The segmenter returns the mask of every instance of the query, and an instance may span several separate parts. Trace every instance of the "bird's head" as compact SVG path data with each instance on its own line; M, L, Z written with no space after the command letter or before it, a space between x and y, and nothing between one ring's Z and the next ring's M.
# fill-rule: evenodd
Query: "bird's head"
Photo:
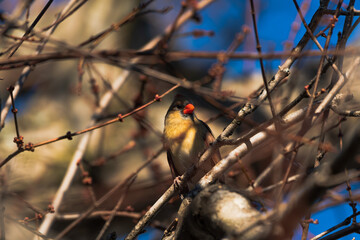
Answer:
M181 95L176 95L175 98L168 111L168 114L171 113L179 112L180 113L182 117L193 117L195 108L193 104L187 99L183 96Z

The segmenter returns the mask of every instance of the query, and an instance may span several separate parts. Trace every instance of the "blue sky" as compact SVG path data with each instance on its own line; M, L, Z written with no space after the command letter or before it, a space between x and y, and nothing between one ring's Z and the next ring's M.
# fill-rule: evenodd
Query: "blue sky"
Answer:
M214 37L205 37L196 39L189 37L186 39L180 39L176 43L176 48L180 50L189 50L206 51L225 50L230 44L236 33L240 31L245 23L252 28L252 23L246 13L250 11L248 1L228 0L221 1L216 1L202 12L202 23L198 24L192 21L186 24L180 31L185 32L197 29L212 30L216 33ZM284 42L288 40L291 26L295 19L297 14L293 1L275 0L270 0L266 1L261 1L260 5L257 9L257 15L259 16L257 20L258 30L263 52L280 51L284 49ZM227 76L236 76L248 72L259 71L259 64L255 61L247 61L247 64L240 60L234 60L229 63L228 67ZM249 40L239 47L240 51L245 49L256 51L252 31L248 36ZM310 6L305 16L308 23L318 7L319 1L312 0ZM335 45L337 40L336 33L343 27L344 17L341 17L336 25L331 43L331 47ZM353 35L349 38L349 43L352 44L358 40L360 36L360 31L355 31ZM305 28L301 25L300 29L296 35L294 43L295 45L305 32ZM269 63L275 69L281 63L279 59ZM313 42L309 42L308 48L316 49ZM336 9L336 4L331 2L329 5L331 9ZM319 37L320 42L324 43L325 38ZM360 6L360 1L355 6L357 10ZM319 29L323 29L325 25L321 25ZM302 1L297 1L300 6Z

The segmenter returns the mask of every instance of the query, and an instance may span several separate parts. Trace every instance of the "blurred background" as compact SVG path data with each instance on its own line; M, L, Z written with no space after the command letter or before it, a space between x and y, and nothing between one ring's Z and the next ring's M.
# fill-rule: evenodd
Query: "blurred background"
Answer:
M216 137L232 119L204 98L189 90L178 89L139 113L125 119L123 123L115 123L91 132L91 139L70 187L64 196L57 219L52 226L49 236L55 236L80 214L119 182L123 181L162 148L163 119L174 95L180 93L189 96L195 104L198 117L208 123ZM123 72L121 68L99 61L87 61L78 58L72 59L47 61L33 66L15 102L20 132L25 142L38 143L64 135L68 131L73 132L87 128L101 97ZM30 239L35 235L15 222L36 228L40 225L41 219L32 220L34 213L29 204L46 212L64 176L69 163L79 144L80 136L75 136L72 141L64 140L36 148L34 152L21 153L0 169L2 190L5 213L10 219L5 219L6 239ZM226 51L239 33L243 33L245 27L251 29L235 51L249 53L256 52L249 1L223 0L215 1L197 13L196 18L191 19L176 30L168 44L167 51L198 51L211 52ZM91 37L123 19L144 1L114 0L86 1L70 16L58 25L42 53L62 52L68 47L76 47ZM169 187L172 180L164 151L150 165L140 172L125 197L120 210L131 214L116 217L104 234L104 240L114 232L119 239L129 232L139 216ZM146 8L157 11L138 16L111 33L90 50L138 50L153 38L163 33L167 26L172 24L181 10L181 1L155 0ZM268 0L255 0L260 42L264 53L273 53L291 50L298 42L305 32L292 1ZM171 84L132 72L123 84L102 115L97 118L101 122L114 118L146 103L169 89ZM235 111L263 84L258 60L230 59L225 65L221 91L231 91L231 98L219 99L224 107L239 103ZM278 110L296 96L316 73L320 57L304 57L295 63L288 81L273 97ZM169 65L160 63L149 64L156 69L192 81L204 79L213 65L217 62L216 58L185 58L171 61ZM31 24L48 1L44 0L28 1L30 7L16 17L19 6L27 1L3 0L0 3L1 23L4 27L12 17L27 27ZM332 206L311 215L320 223L310 225L309 237L315 236L351 215L352 211L347 202ZM64 239L95 239L109 215L99 214L86 219L68 234ZM158 239L175 215L180 201L175 198L157 217L155 222L138 239ZM0 133L0 160L4 159L17 149L13 140L16 135L13 116L10 112ZM271 146L263 147L261 153L250 153L244 161L249 168L249 175L257 176L272 158L273 150ZM6 89L17 82L24 67L0 70L0 95L2 109L9 94ZM35 28L39 32L53 23L57 14L65 7L68 1L58 0L52 3ZM6 51L15 41L14 36L21 37L24 33L21 26L8 29L7 34L14 37L1 37L1 61L8 59ZM35 36L34 41L24 41L12 58L34 55L39 44ZM248 118L258 125L271 117L270 107L266 103ZM319 1L304 0L299 2L308 23L319 5ZM265 60L265 69L269 80L276 72L283 59ZM97 210L111 210L124 192L119 190ZM246 188L248 184L247 179L237 168L233 170L235 186ZM334 48L337 41L336 35L343 27L345 17L339 17L329 48ZM357 46L360 32L356 28L348 42L348 46ZM238 136L252 128L252 124L244 124L234 133ZM354 78L343 92L354 92L358 85ZM318 32L329 24L329 17L324 16L318 28ZM358 96L354 96L353 102L345 107L358 109ZM344 185L333 191L345 197ZM305 50L318 49L311 40ZM329 132L329 139L336 139L338 131ZM225 156L233 147L224 147L221 154ZM338 1L331 1L328 8L335 9ZM350 127L354 120L349 120L344 127L344 131ZM304 152L299 158L309 156L310 152ZM360 2L355 2L355 9L360 8ZM319 37L320 44L324 44L325 38ZM354 183L352 187L356 192L358 184ZM210 81L202 86L212 87ZM344 1L344 10L348 1Z

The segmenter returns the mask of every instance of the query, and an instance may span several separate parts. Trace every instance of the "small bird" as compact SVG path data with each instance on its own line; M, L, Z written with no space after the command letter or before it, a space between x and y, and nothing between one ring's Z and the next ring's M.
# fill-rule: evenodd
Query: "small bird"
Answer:
M185 173L190 167L198 162L201 155L215 139L208 125L197 118L194 112L195 108L193 104L189 102L186 98L180 95L176 95L175 99L169 108L165 117L164 134L165 146L167 149L167 156L172 175L175 181L179 180L178 177ZM201 177L205 175L221 158L219 151L217 150L207 162L201 166L201 169L198 169L196 174L188 182L188 189L192 189Z

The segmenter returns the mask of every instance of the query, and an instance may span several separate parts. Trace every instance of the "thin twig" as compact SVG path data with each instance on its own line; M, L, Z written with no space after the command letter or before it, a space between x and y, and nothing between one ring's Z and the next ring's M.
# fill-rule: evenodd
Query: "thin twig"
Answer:
M123 18L118 22L113 24L111 24L111 26L97 34L84 41L77 46L82 47L83 47L91 43L92 45L89 47L92 49L101 42L101 40L105 39L106 36L112 32L115 31L119 30L121 27L127 23L131 22L133 20L140 14L142 10L148 6L154 0L150 0L145 3L137 7L129 14Z
M111 222L116 215L116 214L124 200L126 195L132 184L135 181L136 177L136 175L127 185L126 189L118 201L108 217L107 221L106 221L98 235L97 234L96 240L100 240L104 234L107 229L110 225Z
M265 88L271 111L273 119L274 118L276 117L276 113L272 100L271 96L270 91L266 77L265 69L264 66L263 59L260 57L259 59L261 70L263 82ZM261 46L259 38L256 20L256 15L255 11L254 2L253 0L250 0L251 10L253 24L255 37L256 41L256 48L260 56L262 54L261 50ZM277 122L275 119L275 126L277 126Z
M289 34L288 38L284 44L284 50L289 50L293 47L293 43L298 32L300 28L300 23L299 23L301 20L299 16L297 14L295 18L291 25L291 30ZM302 11L305 13L308 11L310 6L311 0L304 0L306 1L302 1L301 6Z
M0 163L0 168L2 167L13 158L19 154L25 151L23 148L18 148L17 150L10 154L3 160Z
M163 97L167 95L179 87L179 85L175 85L160 96L157 95L154 99L128 113L124 114L125 115L120 114L115 118L100 124L95 125L91 127L75 132L71 133L71 132L59 137L38 143L34 144L32 148L35 148L52 143L62 140L66 139L70 139L75 136L83 134L103 127L114 123L121 122L126 118L144 109L154 103L160 101Z
M208 74L211 78L214 78L214 82L213 82L212 86L215 91L220 91L221 89L221 85L225 71L225 69L224 65L228 62L229 58L229 54L230 55L236 51L239 46L244 40L246 35L249 31L248 27L244 27L242 33L238 33L235 37L230 45L226 51L227 52L220 52L217 58L217 62L209 69Z
M354 217L355 217L360 214L360 212L356 212L358 213L353 214L345 219L344 221L330 228L322 233L315 236L316 237L311 238L311 240L315 240L319 239L324 236L330 233L331 232L332 232L339 228L347 225L351 223L351 219Z
M29 226L26 224L21 223L15 219L14 219L11 217L7 215L5 215L5 218L10 221L17 224L22 227L29 231L35 235L36 239L38 239L38 237L39 237L46 240L51 240L53 239L48 237L44 234L43 234L34 228Z
M10 95L12 106L12 112L14 116L14 120L16 132L16 135L19 140L20 137L19 128L17 118L17 113L18 111L15 106L15 102L13 94L14 88L15 87L11 86L6 90L8 90ZM18 146L20 149L21 145L20 146L20 148L19 145Z
M272 185L262 188L261 191L263 193L270 191L278 187L281 187L283 184L283 180L280 181ZM296 181L303 176L298 174L296 175L294 175L288 178L286 184L288 184ZM250 187L248 187L247 190L250 190Z
M48 0L48 1L36 18L30 26L23 35L20 41L15 47L9 55L9 58L11 58L21 45L23 43L27 36L34 28L43 16L52 3L54 1L52 0Z
M12 193L8 194L16 198L20 201L30 209L36 213L40 214L44 216L48 213L43 210L39 208L34 206L27 201L25 200L16 193L12 192Z
M74 3L77 3L77 5L73 5L65 11L62 12L61 17L60 17L54 22L50 25L42 29L41 31L46 31L50 29L55 27L61 23L69 17L74 13L89 0L82 0L81 2L77 2L80 0L78 0Z
M360 117L360 110L344 110L339 108L339 106L332 105L331 107L331 111L332 109L336 114L347 117Z

